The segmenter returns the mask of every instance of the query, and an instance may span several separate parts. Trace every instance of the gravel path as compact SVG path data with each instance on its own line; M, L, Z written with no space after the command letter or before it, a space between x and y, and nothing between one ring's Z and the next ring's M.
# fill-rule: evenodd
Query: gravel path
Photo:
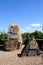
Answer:
M19 57L16 55L22 51L20 50L16 50L14 51L7 52L5 51L0 51L0 65L43 65L42 60L43 62L41 54L40 56L27 57Z

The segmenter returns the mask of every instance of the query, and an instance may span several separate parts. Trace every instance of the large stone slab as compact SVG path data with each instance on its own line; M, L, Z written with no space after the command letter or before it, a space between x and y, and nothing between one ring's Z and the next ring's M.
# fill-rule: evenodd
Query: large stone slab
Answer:
M10 50L19 49L22 43L22 39L20 31L20 27L17 25L11 24L9 27L8 31L8 35L7 33L8 37L6 43L6 50Z
M34 39L27 41L25 46L24 47L21 52L22 53L17 55L19 56L31 56L40 55L40 51L38 47L38 45L35 39Z

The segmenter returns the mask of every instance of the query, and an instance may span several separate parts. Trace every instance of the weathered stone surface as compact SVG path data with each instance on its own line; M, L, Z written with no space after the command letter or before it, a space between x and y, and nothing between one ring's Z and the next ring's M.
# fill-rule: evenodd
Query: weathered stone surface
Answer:
M38 49L38 45L35 39L33 38L34 39L29 42L30 46L30 49Z
M26 42L27 45L25 45L20 55L19 53L18 56L31 56L40 55L40 51L38 47L38 45L35 39L31 39L33 40L27 41L27 44Z
M19 49L21 44L22 44L22 39L20 31L20 27L17 25L12 24L9 26L8 33L8 37L6 43L6 50L8 50Z

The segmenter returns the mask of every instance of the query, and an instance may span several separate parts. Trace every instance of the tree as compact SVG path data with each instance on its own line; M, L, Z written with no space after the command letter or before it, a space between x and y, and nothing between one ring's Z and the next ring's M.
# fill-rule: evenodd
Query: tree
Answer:
M34 35L35 39L41 39L41 37L42 33L40 31L36 31L32 33Z
M25 40L30 37L30 33L26 33L28 32L22 34L22 36L23 44Z
M2 32L0 35L0 40L5 41L7 38L7 34Z

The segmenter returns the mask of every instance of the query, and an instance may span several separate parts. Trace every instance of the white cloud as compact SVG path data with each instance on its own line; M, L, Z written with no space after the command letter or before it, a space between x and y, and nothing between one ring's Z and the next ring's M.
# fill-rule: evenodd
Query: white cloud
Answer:
M24 29L21 29L21 33L27 32L31 32L32 31L37 30L41 31L41 24L37 23L33 23L35 24L30 24L29 27L25 27Z
M41 25L37 23L33 24L30 25L33 27L40 27Z
M25 29L21 29L21 33L23 33L27 31Z
M26 29L30 30L32 28L30 27L26 27Z

